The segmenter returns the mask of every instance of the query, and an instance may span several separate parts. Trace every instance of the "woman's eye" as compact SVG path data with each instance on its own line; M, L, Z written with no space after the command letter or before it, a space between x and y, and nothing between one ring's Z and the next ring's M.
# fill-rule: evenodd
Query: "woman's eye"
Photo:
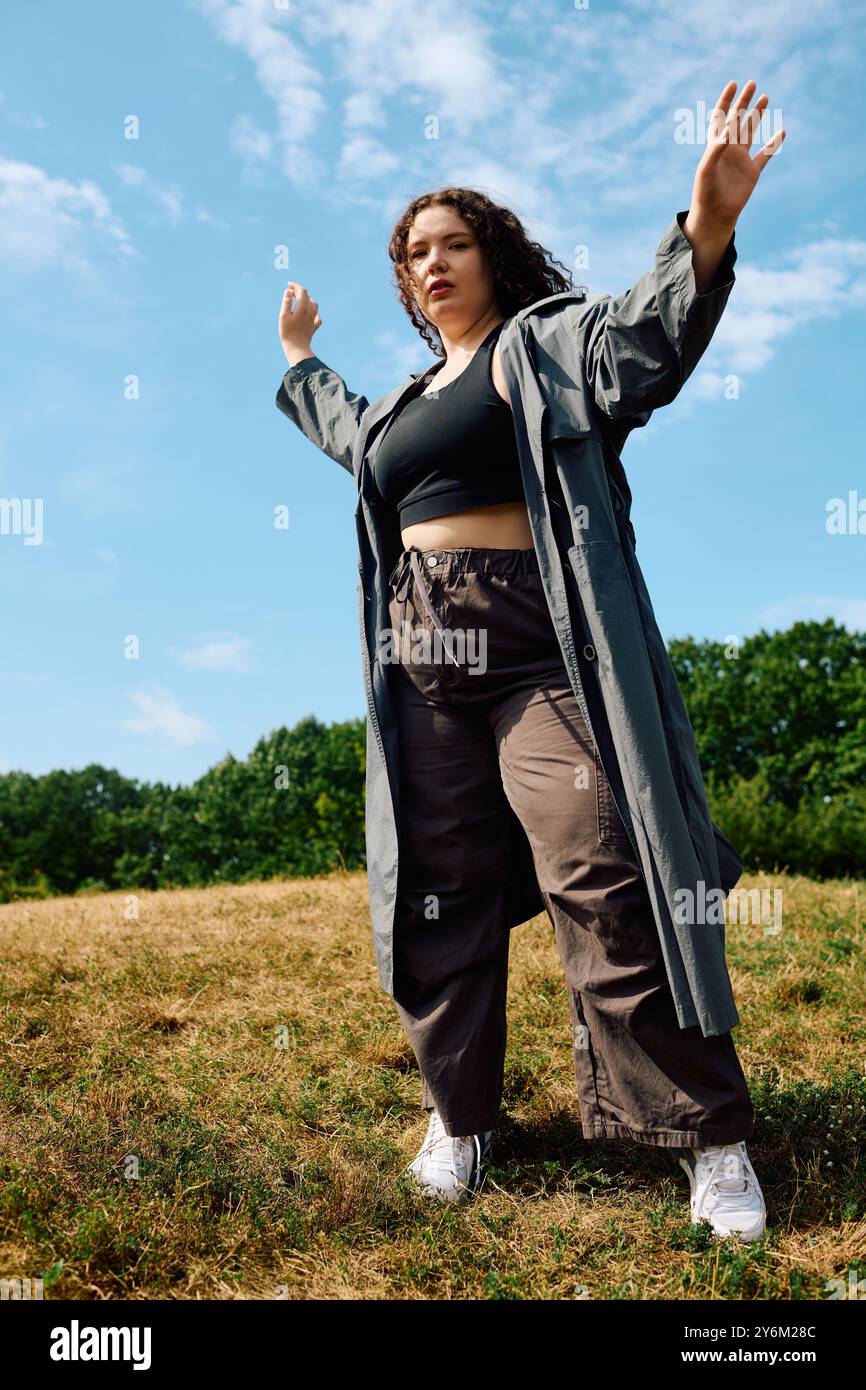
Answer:
M467 244L462 241L451 244L450 249L465 249ZM411 256L411 259L416 259L419 255L423 255L426 253L420 248L414 251Z

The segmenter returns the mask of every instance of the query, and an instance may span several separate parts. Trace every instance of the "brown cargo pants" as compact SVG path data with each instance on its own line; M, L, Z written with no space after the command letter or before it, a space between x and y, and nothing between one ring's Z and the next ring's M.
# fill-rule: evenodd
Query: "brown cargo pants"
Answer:
M438 1109L449 1135L477 1134L496 1127L502 1094L506 1040L506 996L510 934L507 915L504 818L509 804L525 829L564 970L569 1001L577 1095L584 1138L627 1138L664 1147L718 1145L752 1137L754 1110L730 1032L705 1038L698 1025L680 1030L643 876L571 686L545 596L535 550L468 547L422 550L403 550L391 574L392 680L399 728L401 811L398 901L394 930L394 999L423 1078L423 1107Z

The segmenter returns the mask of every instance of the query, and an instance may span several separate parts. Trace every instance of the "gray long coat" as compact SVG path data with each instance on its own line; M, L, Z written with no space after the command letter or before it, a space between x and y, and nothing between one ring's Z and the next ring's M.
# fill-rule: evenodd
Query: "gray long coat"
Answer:
M511 405L530 524L546 595L573 689L643 870L681 1029L699 1024L705 1036L727 1032L739 1021L725 958L725 926L700 904L732 889L743 871L742 859L711 818L693 732L637 559L630 513L631 493L618 455L630 431L676 397L711 340L734 283L736 252L732 235L711 291L696 293L691 247L681 228L688 211L678 212L656 247L655 263L628 292L615 296L573 290L545 297L508 318L499 337L501 361ZM286 370L275 403L316 446L354 475L357 487L358 609L367 710L366 843L372 929L381 986L393 995L393 924L398 873L399 805L398 736L386 662L379 662L379 635L390 629L388 578L402 546L396 516L378 494L373 473L376 454L396 409L421 372L371 404L315 355ZM527 836L512 811L509 900L512 927L544 910ZM696 910L683 925L682 889L695 894Z

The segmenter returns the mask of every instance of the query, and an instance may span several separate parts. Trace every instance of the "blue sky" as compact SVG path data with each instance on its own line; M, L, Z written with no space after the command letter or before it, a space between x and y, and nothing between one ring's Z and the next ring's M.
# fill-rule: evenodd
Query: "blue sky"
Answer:
M392 226L408 199L445 182L474 185L515 210L530 232L594 291L621 293L652 265L656 243L688 198L702 146L677 139L683 112L710 108L727 80L755 80L770 102L758 146L782 124L788 134L737 223L737 280L713 342L683 392L625 445L639 555L663 634L727 639L814 616L866 629L866 533L828 534L827 503L838 497L866 502L861 422L866 265L863 213L863 9L853 0L793 6L786 0L743 6L709 0L568 4L438 0L436 5L205 0L71 6L55 3L6 9L0 87L0 290L3 324L0 498L42 503L42 544L28 544L20 527L0 536L4 644L0 676L0 768L42 772L97 761L143 779L186 783L229 752L242 759L262 734L311 713L328 722L364 714L356 599L355 491L351 477L307 442L273 405L285 364L275 327L286 278L301 280L321 305L315 352L372 402L432 359L396 299L386 248ZM274 508L288 507L288 529L274 529ZM289 272L274 265L278 246L289 248Z

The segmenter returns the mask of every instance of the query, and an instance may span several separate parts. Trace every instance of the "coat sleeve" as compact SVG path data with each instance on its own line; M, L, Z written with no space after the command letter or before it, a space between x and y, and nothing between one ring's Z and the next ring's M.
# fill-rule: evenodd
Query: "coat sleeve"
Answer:
M692 261L692 247L681 228L689 211L679 211L656 247L654 267L643 275L632 288L620 295L592 295L568 309L576 318L577 343L587 384L599 410L611 420L644 415L674 400L710 342L736 279L733 269L737 254L732 233L709 292L697 293Z
M276 405L304 434L315 445L349 472L353 473L353 452L362 417L369 404L365 396L351 392L341 377L318 357L312 356L301 360L286 371L276 395Z

